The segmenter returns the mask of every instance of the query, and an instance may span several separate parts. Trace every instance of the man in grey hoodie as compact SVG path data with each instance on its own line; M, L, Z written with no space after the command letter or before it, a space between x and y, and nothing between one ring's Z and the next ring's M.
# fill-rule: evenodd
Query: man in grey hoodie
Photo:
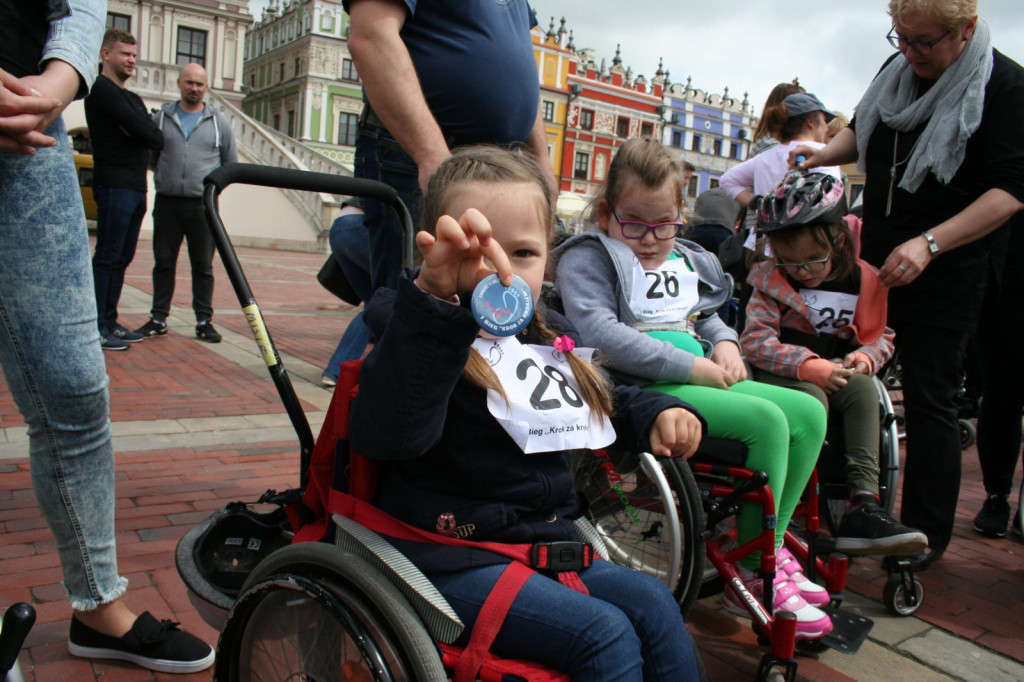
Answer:
M183 238L187 241L192 277L193 308L197 322L195 333L199 339L214 343L221 341L221 336L211 324L213 284L212 264L214 245L205 217L202 203L203 177L221 165L237 161L237 152L228 119L204 102L207 86L207 73L201 65L192 63L182 67L177 83L182 96L178 102L164 104L152 117L164 134L164 150L154 155L152 163L156 193L153 213L154 289L151 319L136 331L146 336L165 335L175 283L176 262Z

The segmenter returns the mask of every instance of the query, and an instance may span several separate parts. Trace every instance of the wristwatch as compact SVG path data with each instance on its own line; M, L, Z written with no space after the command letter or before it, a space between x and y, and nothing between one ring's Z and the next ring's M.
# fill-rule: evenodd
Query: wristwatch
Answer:
M938 254L941 249L932 235L929 231L925 231L920 234L924 237L928 244L928 248L931 255L934 256Z

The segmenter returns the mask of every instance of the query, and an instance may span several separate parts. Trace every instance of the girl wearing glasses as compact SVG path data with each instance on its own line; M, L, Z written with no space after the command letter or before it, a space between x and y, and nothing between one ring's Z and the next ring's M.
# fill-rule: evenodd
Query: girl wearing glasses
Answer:
M747 466L768 472L777 508L777 571L774 586L775 610L790 610L797 614L797 637L811 639L831 632L831 620L819 607L829 602L828 592L807 579L795 557L781 546L786 527L816 462L825 434L825 414L818 400L794 390L748 381L736 334L715 313L731 294L732 279L723 273L716 257L693 243L678 238L682 193L680 162L655 139L633 139L623 144L613 159L595 211L599 228L567 240L556 252L558 284L567 316L576 325L585 344L599 349L602 362L620 380L673 395L697 407L708 423L708 436L744 442L748 450ZM736 522L741 544L761 534L760 507L744 504ZM754 575L760 556L743 558L739 570L752 593L762 594L762 581ZM723 603L734 613L749 618L741 598L728 588Z
M876 269L855 257L853 238L842 218L843 184L826 174L791 172L764 198L759 213L759 225L775 258L755 264L748 278L753 290L741 343L756 380L800 390L818 399L825 408L841 412L846 451L846 477L851 497L836 540L836 549L851 554L907 555L925 550L926 536L893 520L880 505L878 478L879 423L876 391L871 378L892 357L894 332L886 326L886 290L880 286Z

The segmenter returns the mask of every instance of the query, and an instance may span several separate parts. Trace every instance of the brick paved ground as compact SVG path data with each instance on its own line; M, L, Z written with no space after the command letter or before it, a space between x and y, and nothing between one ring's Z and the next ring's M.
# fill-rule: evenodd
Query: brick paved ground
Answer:
M280 423L283 410L256 352L230 286L218 263L215 323L226 333L223 345L202 344L192 336L187 261L182 259L171 334L137 344L128 352L107 354L114 429L132 432L117 453L117 513L120 569L130 579L129 606L176 619L212 644L217 637L192 608L173 564L174 547L181 535L215 509L232 500L251 500L268 488L283 489L297 483L298 457L294 438L280 429L253 434L226 431L224 417ZM848 604L877 620L872 636L857 657L830 652L817 659L801 657L799 680L978 679L1023 679L1024 665L1024 547L1018 539L986 540L971 532L970 523L983 495L974 448L965 452L961 500L954 541L945 558L921 576L928 594L914 619L888 617L880 603L885 577L876 560L859 559L850 571ZM72 658L65 652L68 615L51 538L32 498L27 459L20 455L21 420L0 377L0 455L0 481L0 606L23 600L34 604L40 617L20 658L28 681L86 680L123 681L173 679L116 663L94 663ZM308 413L324 409L328 395L318 387L319 375L353 310L325 293L312 278L323 258L310 254L239 249L242 264ZM722 611L714 597L701 601L689 619L713 680L750 680L761 653L747 624ZM121 321L133 327L145 321L151 292L149 242L143 242L128 275ZM210 680L209 672L175 679Z

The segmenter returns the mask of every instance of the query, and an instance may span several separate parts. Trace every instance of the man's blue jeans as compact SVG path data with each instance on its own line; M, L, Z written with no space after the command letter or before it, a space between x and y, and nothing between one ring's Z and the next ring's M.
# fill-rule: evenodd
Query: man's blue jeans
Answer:
M57 147L39 149L34 157L0 153L0 364L19 410L28 424L31 477L40 509L53 532L71 605L75 610L88 610L122 595L127 583L117 572L114 529L114 465L105 364L96 324L96 305L85 219L79 188L63 122L58 120L46 132L57 140Z
M363 215L355 214L346 214L336 219L331 228L329 236L331 250L346 278L354 290L364 302L368 301L373 293L370 281L369 240L367 231L364 226ZM322 375L337 380L342 362L361 358L373 335L363 321L363 314L361 310L349 323Z
M135 254L140 228L146 209L146 193L134 189L97 187L94 192L98 208L96 244L93 260L93 274L95 282L98 317L100 331L110 329L118 320L117 306L123 286L125 272Z
M418 183L418 167L410 156L404 152L392 135L386 129L363 122L360 126L356 142L354 173L355 177L361 177L384 182L393 188L411 213L414 227L418 225L422 203L422 198ZM389 206L366 198L363 202L365 224L370 240L371 281L373 290L383 286L395 289L402 267L402 225L396 213Z
M499 656L535 661L569 674L574 682L613 680L620 682L685 682L698 679L696 655L677 603L666 587L655 578L599 559L579 574L591 596L574 591L551 578L540 575L532 576L517 596L492 646L492 651ZM466 633L470 632L483 603L505 566L498 565L445 574L435 574L428 576L466 625Z

